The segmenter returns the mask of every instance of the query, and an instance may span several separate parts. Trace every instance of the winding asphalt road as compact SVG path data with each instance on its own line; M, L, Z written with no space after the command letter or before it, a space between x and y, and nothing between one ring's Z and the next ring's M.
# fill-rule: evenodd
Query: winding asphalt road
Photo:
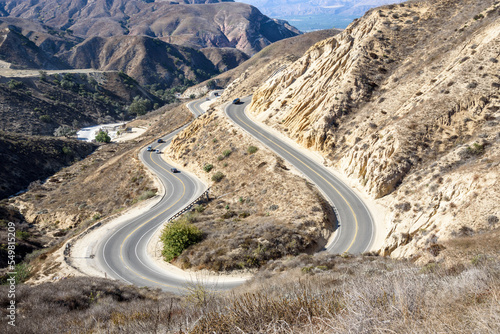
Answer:
M138 286L145 286L156 287L176 293L182 292L189 283L201 283L210 288L219 290L230 289L242 283L244 279L222 282L216 279L208 279L201 277L187 277L166 270L153 261L147 253L147 247L153 235L160 226L172 216L198 197L205 191L206 187L201 181L182 171L175 173L170 172L172 167L163 160L159 154L142 149L139 155L144 164L158 176L165 189L165 196L153 207L135 218L128 221L118 229L104 236L96 246L95 257L103 271L109 276ZM152 143L152 148L162 151L168 146L175 135L184 129L183 127L162 138L164 143ZM202 112L200 106L205 100L194 102L192 107L194 111Z
M225 109L226 114L232 121L294 166L319 188L332 205L337 209L338 225L334 239L326 247L327 251L335 254L347 252L357 254L367 251L371 246L375 232L373 220L369 211L360 198L355 194L353 190L337 178L323 166L302 153L295 147L284 142L249 119L245 113L245 109L251 101L251 97L241 98L240 104L228 104Z
M96 247L95 257L102 269L111 277L139 286L150 286L177 293L182 292L190 282L184 277L161 267L147 255L147 246L156 230L169 218L199 196L205 189L205 185L187 173L171 173L171 167L161 157L161 155L143 149L140 153L140 158L159 178L165 189L165 196L153 207L135 218L128 221L102 238ZM241 104L229 104L225 109L227 116L246 131L292 164L308 178L317 185L326 197L338 210L339 223L334 240L328 245L326 250L332 253L361 253L369 249L373 239L374 227L370 213L363 203L350 188L345 185L320 164L309 158L297 149L277 138L250 120L245 113L250 97L241 99ZM230 289L244 282L244 279L225 282L205 280L201 283L212 289ZM162 138L164 142L151 144L154 149L164 150L176 134L184 129L183 127ZM196 117L204 113L200 106L207 100L203 99L191 102L187 105Z

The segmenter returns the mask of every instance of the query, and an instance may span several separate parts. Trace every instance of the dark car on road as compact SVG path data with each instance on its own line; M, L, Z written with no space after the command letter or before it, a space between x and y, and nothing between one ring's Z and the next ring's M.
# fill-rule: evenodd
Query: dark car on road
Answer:
M161 138L156 141L159 143L163 143L164 142L163 139L161 139Z
M174 173L178 173L179 171L179 170L175 168L171 168L171 172Z
M237 98L233 100L232 104L239 104L241 102L240 99L241 98Z

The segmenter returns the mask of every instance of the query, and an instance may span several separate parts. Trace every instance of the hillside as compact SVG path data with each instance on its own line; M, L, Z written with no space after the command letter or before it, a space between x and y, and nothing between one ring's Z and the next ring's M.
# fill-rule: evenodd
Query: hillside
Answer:
M15 59L15 64L10 68L28 68L51 69L63 69L68 67L65 64L55 57L45 52L36 46L36 45L23 35L14 29L8 28L0 30L0 61L8 63Z
M319 41L338 34L341 30L333 29L327 29L303 34L276 42L262 50L240 65L236 67L197 85L190 87L184 94L186 97L192 94L199 96L204 94L214 87L226 88L222 98L225 101L233 96L243 96L251 92L263 83L267 78L286 64L294 61L303 55L308 48Z
M159 83L166 87L181 86L187 84L189 79L192 83L206 80L219 72L212 62L201 52L194 49L166 43L160 40L144 36L121 36L108 38L96 37L90 38L75 46L72 50L61 55L73 68L92 68L104 71L124 71L142 84L150 84Z
M256 8L243 4L230 3L218 4L173 4L164 1L156 2L114 0L110 1L99 0L89 4L85 1L57 2L53 0L35 2L9 1L0 4L4 8L0 12L7 17L0 17L0 68L49 70L56 69L93 69L101 71L115 70L122 71L144 85L156 85L155 89L183 91L186 87L206 80L224 71L232 69L266 46L276 41L298 35L298 31L286 22L272 19L262 15Z
M211 47L233 47L251 55L273 42L285 38L297 35L298 31L281 21L274 21L263 15L255 8L245 4L228 2L203 4L180 4L168 1L142 1L138 0L128 1L124 0L68 1L44 0L32 2L14 0L1 2L0 12L7 16L38 21L46 25L63 30L79 37L86 38L98 36L105 37L128 35L146 36L163 39L165 42L198 48Z
M203 241L191 246L173 262L181 268L206 269L217 271L227 271L260 267L271 260L306 253L311 254L323 248L331 234L335 224L335 217L331 208L318 191L308 182L294 173L291 166L224 118L223 113L219 110L212 110L198 118L174 138L169 149L169 158L194 174L210 186L210 202L198 208L197 212L186 215L184 219L196 225L204 234Z
M246 54L234 48L206 48L200 50L168 43L159 39L143 36L92 37L87 39L76 38L61 30L33 23L27 20L5 18L0 25L6 27L0 31L0 75L4 75L4 69L14 70L19 69L55 70L72 69L94 69L98 71L122 71L144 85L158 85L163 88L181 90L185 87L207 79L221 72L235 67L248 58ZM34 31L30 29L41 29Z
M147 92L134 80L122 73L116 72L82 71L81 73L69 72L62 74L48 74L42 71L36 74L30 74L26 76L0 77L0 115L1 129L4 131L40 135L53 135L56 129L64 125L76 129L80 127L102 123L111 123L134 116L128 107L133 103L136 96L149 101L152 107L154 103L163 103L160 99ZM14 72L14 76L22 72Z
M377 217L389 226L382 254L398 257L421 257L421 261L439 258L442 241L464 234L473 234L492 229L497 225L499 215L499 138L496 130L500 114L499 81L499 5L494 1L471 1L442 0L438 1L416 1L373 9L339 35L316 44L304 56L272 78L255 91L250 109L255 117L289 136L303 146L321 153L329 164L348 176L390 211L386 217Z
M0 28L4 30L7 29L25 37L28 41L23 41L16 46L20 49L29 47L33 48L33 44L37 46L39 50L35 52L43 53L49 57L55 57L58 53L70 50L75 45L83 41L84 39L74 36L69 32L51 27L43 24L39 22L26 19L11 17L0 17ZM31 60L30 58L26 59L20 59L14 56L7 59L8 62L17 61L22 61ZM44 64L37 64L37 69L43 69ZM7 56L2 53L0 53L3 57Z
M0 132L0 159L2 163L0 167L0 199L17 192L26 189L31 182L37 180L42 180L50 176L63 167L67 166L76 160L80 160L88 155L95 150L96 146L89 143L74 140L45 137L39 137Z

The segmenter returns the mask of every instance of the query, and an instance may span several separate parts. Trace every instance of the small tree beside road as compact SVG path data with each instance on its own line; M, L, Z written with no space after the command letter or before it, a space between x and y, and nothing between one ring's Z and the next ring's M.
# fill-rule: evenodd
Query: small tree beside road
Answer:
M98 134L97 134L95 138L97 142L101 142L108 143L112 140L111 139L107 132L100 130Z

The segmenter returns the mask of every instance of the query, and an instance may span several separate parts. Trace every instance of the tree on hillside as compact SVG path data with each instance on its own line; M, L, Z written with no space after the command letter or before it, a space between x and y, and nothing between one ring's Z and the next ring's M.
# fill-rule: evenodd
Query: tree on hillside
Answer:
M150 101L144 98L138 97L140 96L136 96L133 101L128 108L128 110L129 114L136 115L140 116L145 114L149 111L151 110L152 106Z
M111 139L107 132L100 130L98 134L97 134L95 138L97 142L103 142L108 143L112 140Z

